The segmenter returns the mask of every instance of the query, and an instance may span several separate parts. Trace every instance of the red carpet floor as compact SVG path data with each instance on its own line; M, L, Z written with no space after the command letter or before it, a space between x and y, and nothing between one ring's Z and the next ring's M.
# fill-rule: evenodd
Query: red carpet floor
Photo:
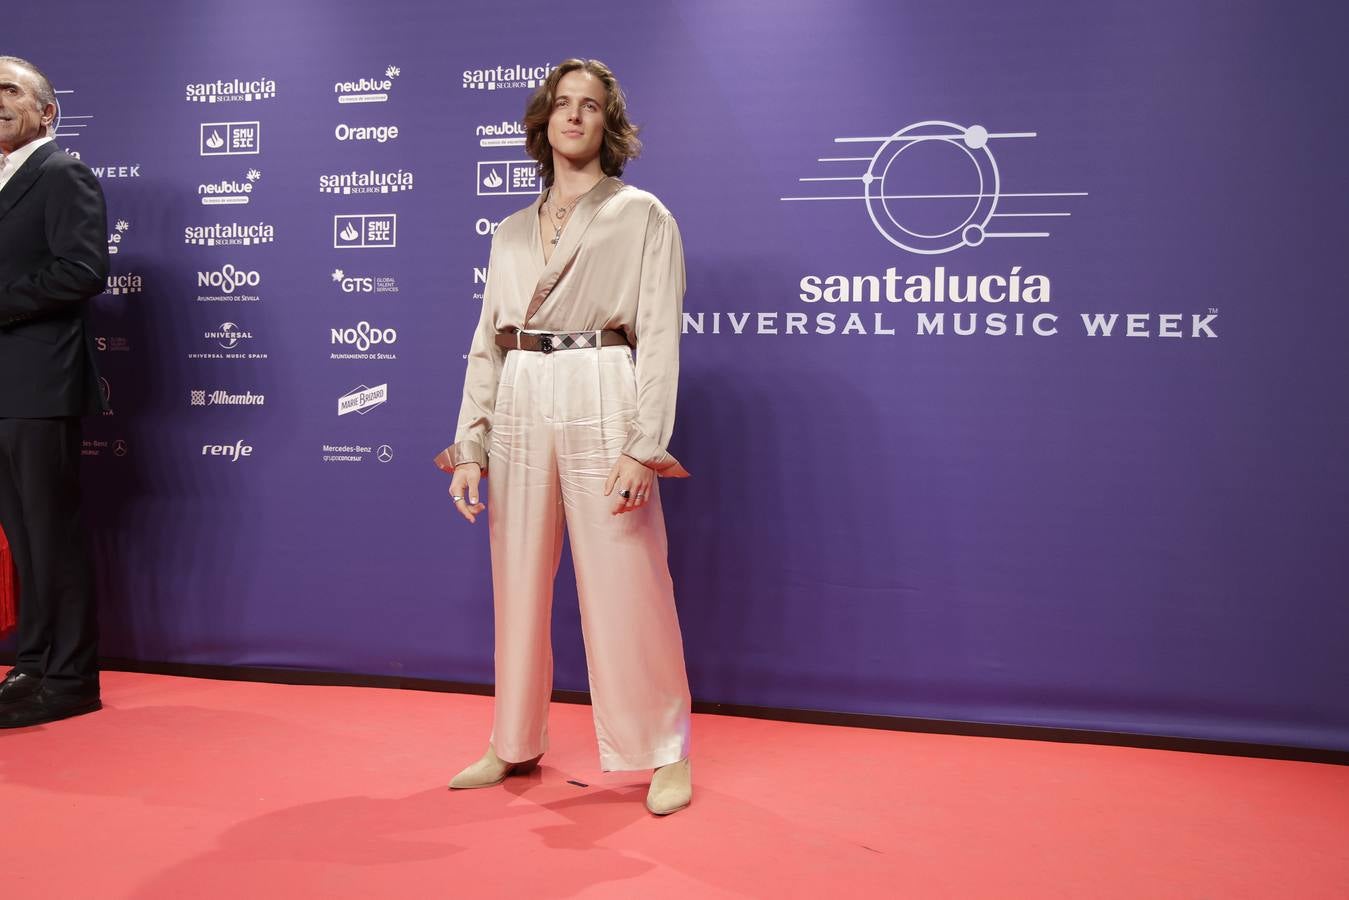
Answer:
M18 898L447 898L658 897L1245 898L1349 898L1349 768L1156 751L822 727L710 716L695 716L694 805L666 820L644 811L645 776L598 773L588 706L556 705L552 712L553 749L538 772L500 788L450 793L443 785L483 749L490 722L489 698L390 690L279 686L114 673L104 675L105 711L63 723L0 733L0 896Z

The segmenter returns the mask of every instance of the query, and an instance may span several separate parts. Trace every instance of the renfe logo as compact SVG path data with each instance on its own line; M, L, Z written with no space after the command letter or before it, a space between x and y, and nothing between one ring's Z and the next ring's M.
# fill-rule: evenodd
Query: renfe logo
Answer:
M254 449L252 445L245 444L243 440L239 440L233 445L206 444L202 446L202 456L226 457L232 462L236 462L241 458L251 456Z

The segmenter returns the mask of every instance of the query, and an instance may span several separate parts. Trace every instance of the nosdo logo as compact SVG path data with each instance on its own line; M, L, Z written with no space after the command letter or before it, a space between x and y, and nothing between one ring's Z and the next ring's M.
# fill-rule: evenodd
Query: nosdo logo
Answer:
M477 126L475 133L479 139L480 147L525 146L525 131L522 123L517 121L503 121L498 124L485 124Z
M225 322L220 325L218 330L203 332L204 339L217 341L220 347L224 349L234 349L243 341L251 341L254 336L251 332L242 330L238 325L232 322Z
M275 238L274 226L260 222L255 224L229 223L221 223L205 226L187 226L184 230L184 239L186 244L204 246L247 246L273 242Z
M213 457L226 457L232 462L237 462L242 458L251 457L255 448L241 439L232 445L212 444L206 444L202 446L201 455Z
M227 264L219 269L212 271L197 271L197 288L213 288L226 295L231 295L243 288L251 288L260 286L260 273L255 270L248 270L240 269L231 264Z
M108 275L105 292L111 295L122 295L143 292L143 278L140 274L128 273Z
M204 123L200 124L200 139L199 156L248 155L256 155L260 153L260 121L249 122L226 122Z
M119 219L115 224L113 233L108 236L108 253L113 256L119 252L122 241L125 234L131 227L129 222L123 219Z
M517 65L488 68L463 70L463 89L486 90L496 90L518 88L535 88L545 80L554 67L551 63L537 66Z
M320 192L345 195L362 194L383 194L412 191L414 184L413 172L401 169L392 172L371 170L363 172L353 170L349 173L326 174L319 177Z
M398 138L400 133L398 125L353 126L340 122L335 128L334 134L336 139L341 142L354 141L372 141L382 144Z
M248 169L240 182L230 179L212 183L205 183L198 186L197 192L203 205L244 205L249 203L255 185L263 175L257 168Z
M391 345L397 342L398 336L396 329L375 327L365 320L352 327L330 329L330 343L334 345L354 346L357 350L363 353L378 345Z
M1036 138L1036 132L991 133L981 125L964 126L938 119L909 124L886 137L850 136L834 138L836 144L877 147L867 155L823 157L818 162L829 164L830 175L799 178L802 183L828 183L829 193L779 198L785 202L848 202L864 204L872 224L882 237L898 248L918 254L942 254L965 247L977 247L987 239L1042 238L1050 236L1045 226L1032 223L1069 216L1069 212L1045 207L1044 198L1087 197L1086 192L1005 192L1000 169L991 149L991 141ZM860 184L860 188L838 188L838 184Z
M239 79L219 80L213 82L193 83L186 84L185 99L192 102L205 103L248 102L270 99L276 97L277 87L275 80L264 77L250 80Z
M375 77L362 77L355 81L336 82L333 89L340 104L357 103L386 102L389 97L388 92L392 89L394 81L401 73L401 68L391 65L385 69L383 78Z
M391 276L377 276L349 275L341 268L334 270L331 274L331 280L338 285L344 293L397 293L399 289L395 278Z

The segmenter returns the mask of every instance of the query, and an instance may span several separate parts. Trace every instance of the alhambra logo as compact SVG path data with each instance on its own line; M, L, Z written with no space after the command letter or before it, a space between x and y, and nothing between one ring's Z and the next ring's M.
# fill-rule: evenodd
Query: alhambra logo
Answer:
M190 83L185 86L185 99L191 102L206 103L253 102L275 98L277 91L276 82L269 78L263 77L251 80L241 79L219 80L212 82Z
M402 73L398 66L390 65L384 71L383 76L364 76L354 81L339 82L335 83L333 89L339 103L343 104L385 102L389 99L389 93L393 88L395 79Z

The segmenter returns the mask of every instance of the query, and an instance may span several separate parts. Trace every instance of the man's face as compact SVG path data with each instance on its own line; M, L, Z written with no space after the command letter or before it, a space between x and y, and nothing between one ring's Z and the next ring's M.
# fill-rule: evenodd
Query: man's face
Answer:
M559 80L555 94L554 106L548 124L548 140L554 151L572 161L583 165L599 155L604 135L604 110L607 99L607 92L602 82L593 75L583 70L575 70L568 73Z
M7 154L44 135L48 124L53 121L56 113L55 104L49 104L44 108L37 97L36 80L30 71L10 63L0 63L0 150Z

